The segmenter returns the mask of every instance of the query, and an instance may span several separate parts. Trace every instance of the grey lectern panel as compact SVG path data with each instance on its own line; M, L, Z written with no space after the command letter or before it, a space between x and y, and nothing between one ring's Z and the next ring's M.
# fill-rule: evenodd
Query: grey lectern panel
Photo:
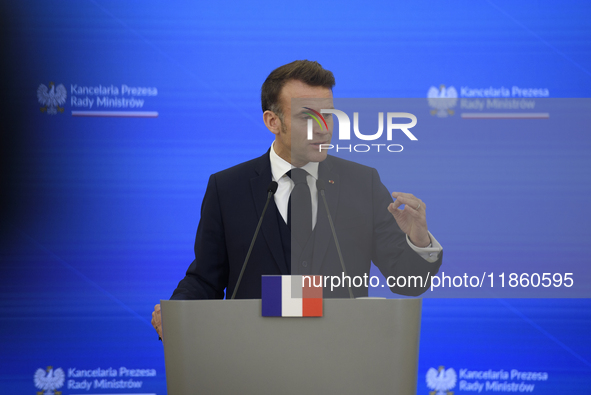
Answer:
M203 394L328 394L416 394L421 303L420 299L375 300L324 299L324 317L314 318L261 317L261 300L161 301L168 395Z

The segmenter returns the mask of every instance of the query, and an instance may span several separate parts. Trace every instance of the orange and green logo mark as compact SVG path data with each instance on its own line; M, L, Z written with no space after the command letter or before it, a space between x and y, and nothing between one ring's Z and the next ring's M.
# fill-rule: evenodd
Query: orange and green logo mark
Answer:
M328 130L328 127L326 122L322 114L315 110L307 107L302 107L305 109L311 111L309 112L304 112L316 121L320 127L323 132L325 129Z

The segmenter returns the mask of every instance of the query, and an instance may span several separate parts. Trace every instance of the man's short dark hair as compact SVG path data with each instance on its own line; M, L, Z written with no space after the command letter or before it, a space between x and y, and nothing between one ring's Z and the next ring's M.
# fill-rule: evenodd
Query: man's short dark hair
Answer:
M261 90L261 102L263 112L269 110L277 114L282 118L283 113L279 101L279 96L284 85L291 80L298 80L305 83L310 86L327 88L332 90L335 84L335 79L332 72L324 69L317 61L298 60L279 67L271 72L263 84Z

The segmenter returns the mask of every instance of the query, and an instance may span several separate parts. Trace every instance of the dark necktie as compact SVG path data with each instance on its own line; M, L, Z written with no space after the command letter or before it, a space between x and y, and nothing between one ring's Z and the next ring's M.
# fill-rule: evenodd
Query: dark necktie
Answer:
M304 247L312 231L312 206L310 189L306 179L308 173L304 170L299 168L294 168L286 174L294 181L295 185L291 193L289 200L289 210L290 226L292 234L297 240L301 247Z

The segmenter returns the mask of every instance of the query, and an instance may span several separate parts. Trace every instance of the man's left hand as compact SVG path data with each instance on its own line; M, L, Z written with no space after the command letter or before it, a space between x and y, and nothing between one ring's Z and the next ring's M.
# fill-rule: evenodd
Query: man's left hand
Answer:
M418 247L427 247L431 242L428 232L426 217L426 205L420 199L409 193L393 192L392 195L395 201L388 206L388 210L392 215L403 232L407 234L413 244ZM405 205L404 209L398 208L403 204Z

